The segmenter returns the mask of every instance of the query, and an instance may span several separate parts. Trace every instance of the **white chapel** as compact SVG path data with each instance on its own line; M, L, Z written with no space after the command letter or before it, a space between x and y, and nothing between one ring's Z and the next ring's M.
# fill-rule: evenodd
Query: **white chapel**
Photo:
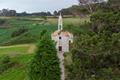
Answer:
M73 41L73 34L67 31L63 31L63 21L61 13L58 20L58 30L57 30L51 34L52 40L54 40L56 43L56 47L57 51L64 52L69 52L69 49L70 43L74 42Z

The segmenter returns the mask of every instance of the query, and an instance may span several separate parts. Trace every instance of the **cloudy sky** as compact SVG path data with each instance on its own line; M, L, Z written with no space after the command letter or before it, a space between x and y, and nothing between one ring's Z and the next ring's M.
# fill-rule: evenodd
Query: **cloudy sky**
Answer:
M54 10L58 10L64 8L66 8L74 4L78 4L78 0L0 0L0 9L6 8L13 9L17 10L17 12L24 12L22 11L33 12L46 11L50 11L53 12Z

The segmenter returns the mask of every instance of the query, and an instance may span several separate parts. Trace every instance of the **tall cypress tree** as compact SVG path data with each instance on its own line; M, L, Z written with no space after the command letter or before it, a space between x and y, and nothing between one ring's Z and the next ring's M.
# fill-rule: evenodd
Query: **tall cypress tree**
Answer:
M36 53L32 61L31 62L28 70L29 70L28 72L30 80L60 80L60 73L59 60L57 56L57 52L55 46L55 45L51 39L49 37L45 31L44 35L42 32L42 36L38 43Z

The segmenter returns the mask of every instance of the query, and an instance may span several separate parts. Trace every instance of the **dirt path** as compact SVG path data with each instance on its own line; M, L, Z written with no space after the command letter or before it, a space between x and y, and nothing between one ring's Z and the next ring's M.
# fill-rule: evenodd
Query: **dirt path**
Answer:
M58 52L58 55L60 62L61 74L61 80L65 80L65 73L64 62L64 58L63 54L65 53L62 52Z
M6 46L0 46L0 49L10 48L17 47L29 47L28 52L29 53L33 53L36 47L34 44L20 44L22 45L18 45Z
M31 44L28 50L28 53L34 53L34 52L36 48L37 47L33 44Z
M23 45L18 45L6 46L0 46L0 48L7 48L18 47L29 46L31 44L21 44Z

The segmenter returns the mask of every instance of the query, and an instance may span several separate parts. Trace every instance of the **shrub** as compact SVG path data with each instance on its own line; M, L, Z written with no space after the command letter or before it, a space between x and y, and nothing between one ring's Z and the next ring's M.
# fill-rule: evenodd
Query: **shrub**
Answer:
M0 58L0 64L5 64L10 62L10 57L8 56L4 56Z
M0 25L2 25L7 21L5 19L0 19Z
M120 23L119 25L120 19L120 13L119 12L115 12L111 11L112 12L105 12L99 11L97 12L91 16L91 20L93 29L93 31L97 33L102 32L105 30L106 30L112 33L115 32L120 32Z
M91 22L84 25L82 26L85 27L87 25L93 30L88 33L87 34L85 30L82 34L80 30L81 29L80 27L73 29L72 29L75 35L74 36L74 42L71 48L70 54L71 52L72 54L72 58L73 64L69 65L71 66L66 65L68 73L67 76L68 76L66 80L120 80L120 12L117 10L111 10L105 11L105 12L101 10L102 11L96 12L91 16L90 20Z
M1 74L5 71L12 67L14 64L15 63L11 61L9 56L4 56L0 58L0 74Z
M110 36L106 35L107 32L103 32L105 33L91 35L87 34L83 34L78 38L76 39L73 45L73 47L71 51L74 63L70 66L69 70L71 74L69 76L70 80L102 80L108 80L113 79L120 78L120 49L119 51L120 45L120 33L114 33ZM71 68L72 65L72 70Z
M20 36L22 34L28 31L29 30L24 27L23 27L21 28L20 28L12 33L11 36L12 37Z
M42 31L41 35L42 33L42 37L40 37L40 41L38 43L37 47L36 54L30 64L28 71L28 75L30 79L31 80L60 80L60 73L59 60L57 56L57 52L55 46L53 42L49 37L45 31L43 32L45 32L44 35Z

